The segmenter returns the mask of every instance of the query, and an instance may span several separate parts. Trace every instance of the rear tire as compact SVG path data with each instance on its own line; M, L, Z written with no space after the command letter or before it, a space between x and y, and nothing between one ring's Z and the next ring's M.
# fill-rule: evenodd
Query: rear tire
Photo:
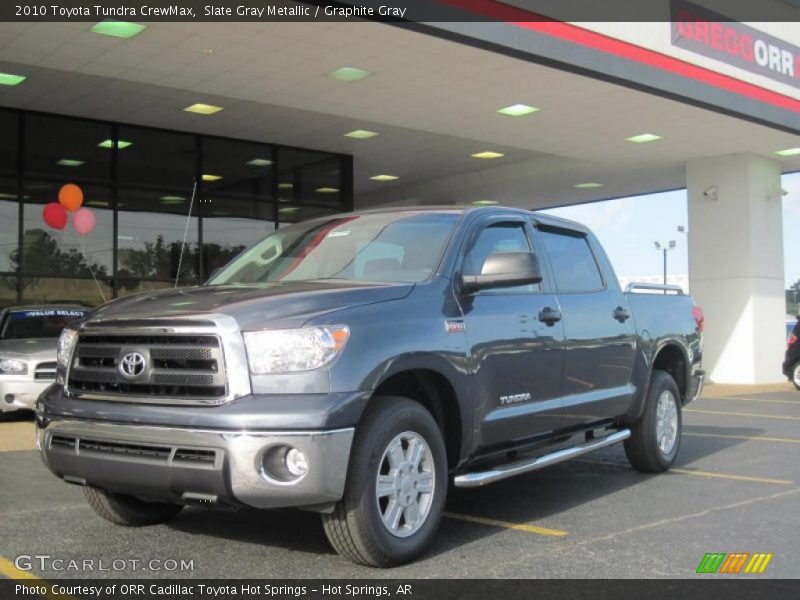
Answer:
M625 452L631 465L641 472L654 473L666 471L674 463L680 447L682 428L682 417L680 395L674 379L667 372L656 370L652 373L643 415L631 428L631 436L624 443Z
M182 505L158 502L149 502L129 495L112 493L93 487L88 486L84 488L85 498L95 513L104 519L117 525L134 527L167 523L181 511Z
M796 389L800 390L800 360L793 365L791 373L791 378L792 382L796 388Z
M332 514L322 514L322 521L327 538L338 553L356 563L374 567L387 567L407 562L419 556L432 540L442 515L448 486L446 451L441 431L431 414L417 402L398 397L374 398L357 430L351 454L344 497L336 505Z

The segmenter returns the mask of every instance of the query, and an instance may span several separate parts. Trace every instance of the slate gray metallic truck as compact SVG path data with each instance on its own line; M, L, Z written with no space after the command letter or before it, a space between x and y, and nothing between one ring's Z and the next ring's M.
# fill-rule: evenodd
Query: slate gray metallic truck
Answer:
M641 472L663 472L674 462L681 442L681 408L700 394L704 376L701 364L702 312L682 290L660 285L621 290L609 260L594 235L580 224L516 208L450 208L365 211L317 219L281 228L238 256L202 286L139 294L108 303L66 329L59 340L57 378L37 402L37 444L48 469L65 481L83 486L88 502L100 516L116 524L132 526L165 523L187 505L260 509L292 507L321 513L324 529L335 550L357 563L385 567L414 559L431 543L443 512L449 486L478 487L623 441L630 464Z

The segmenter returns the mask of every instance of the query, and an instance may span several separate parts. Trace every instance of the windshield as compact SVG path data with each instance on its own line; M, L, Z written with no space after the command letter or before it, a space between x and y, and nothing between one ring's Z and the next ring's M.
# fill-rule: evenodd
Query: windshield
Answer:
M395 212L346 216L324 220L315 220L286 227L270 235L236 258L208 283L212 285L329 279L386 282L422 282L430 277L437 266L454 225L461 215L457 212L439 213Z
M12 312L7 315L0 334L0 339L7 340L13 339L58 338L64 328L73 321L87 315L90 310L72 309L39 309L41 310L19 311Z

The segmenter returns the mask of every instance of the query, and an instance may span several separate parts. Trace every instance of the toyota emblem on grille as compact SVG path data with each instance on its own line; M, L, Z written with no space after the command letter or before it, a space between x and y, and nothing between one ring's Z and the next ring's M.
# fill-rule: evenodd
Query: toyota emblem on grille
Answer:
M139 376L145 371L147 362L145 356L139 352L131 351L122 356L119 365L119 370L122 375L128 378L134 378Z

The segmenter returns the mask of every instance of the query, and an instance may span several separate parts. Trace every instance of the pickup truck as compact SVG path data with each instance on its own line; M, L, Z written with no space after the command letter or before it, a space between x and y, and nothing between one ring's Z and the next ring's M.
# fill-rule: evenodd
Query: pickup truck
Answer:
M57 381L42 394L37 405L37 445L48 468L64 481L83 486L88 503L102 517L118 525L139 526L166 522L187 505L264 509L290 507L319 512L329 541L339 553L358 563L382 568L414 559L430 544L442 515L448 488L481 486L621 442L632 466L643 472L663 472L674 463L681 443L681 408L700 394L704 376L701 366L702 311L681 291L656 285L655 293L622 292L610 263L593 233L576 223L527 211L501 207L368 210L283 227L239 255L203 286L144 293L110 302L66 329L59 340Z

